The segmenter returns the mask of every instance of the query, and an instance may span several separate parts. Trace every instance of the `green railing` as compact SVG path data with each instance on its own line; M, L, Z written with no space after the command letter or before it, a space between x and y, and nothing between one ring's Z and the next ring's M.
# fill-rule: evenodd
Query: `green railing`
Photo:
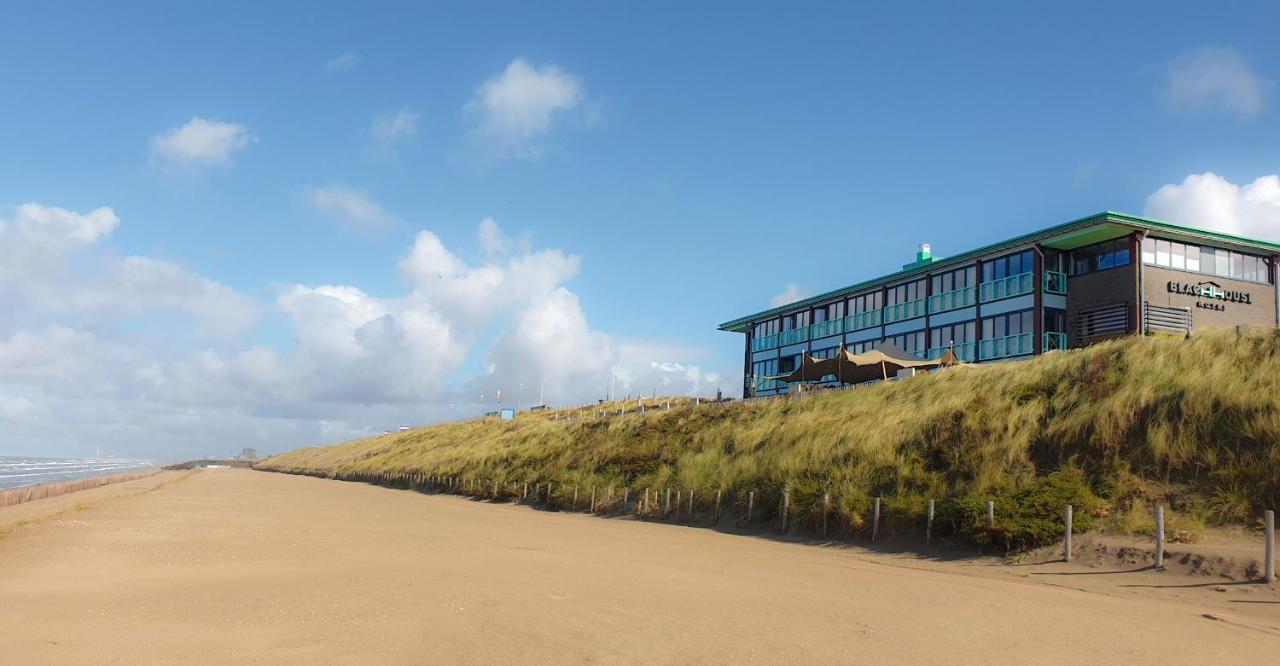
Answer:
M881 324L881 309L871 311L853 314L845 318L846 326L845 331L855 331L877 326Z
M752 351L755 352L762 351L775 348L779 346L779 334L774 334L772 335L764 336L757 338L752 341Z
M1028 272L980 284L980 302L988 302L1030 293L1033 289L1033 272Z
M975 361L976 343L969 342L967 343L959 343L954 345L956 356L960 359L967 362L971 362ZM927 358L931 360L941 358L945 353L949 347L939 347L928 350L927 354Z
M763 391L778 390L785 388L785 383L776 379L755 379L755 391L759 392Z
M979 360L989 360L1024 355L1033 353L1033 333L1023 333L980 341L979 346Z
M841 318L813 324L810 328L810 339L817 339L842 333L843 329L844 320Z
M1045 271L1044 276L1044 293L1067 295L1067 274L1056 271Z
M1054 350L1064 350L1068 348L1067 336L1066 333L1056 332L1044 332L1043 337L1042 352L1046 352Z
M920 317L925 315L926 305L925 298L887 306L883 309L884 313L883 320L886 324Z
M977 291L976 287L972 286L932 295L928 298L928 308L930 313L944 312L971 306L975 304L977 299Z
M779 334L780 338L780 345L788 345L809 340L808 335L809 331L808 327L801 328L784 331Z

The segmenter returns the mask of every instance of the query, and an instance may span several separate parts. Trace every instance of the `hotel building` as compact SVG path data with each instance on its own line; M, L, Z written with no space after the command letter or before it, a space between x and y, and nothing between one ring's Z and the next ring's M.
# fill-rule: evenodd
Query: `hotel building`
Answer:
M1026 358L1050 351L1078 347L1120 335L1155 333L1189 334L1202 328L1280 324L1280 295L1275 284L1280 245L1113 212L1104 212L947 258L933 257L927 245L898 272L726 322L719 330L744 333L744 397L784 393L787 386L771 378L792 372L805 354L820 358L832 358L843 343L850 352L860 353L886 342L924 358L938 358L951 346L962 360L981 363Z

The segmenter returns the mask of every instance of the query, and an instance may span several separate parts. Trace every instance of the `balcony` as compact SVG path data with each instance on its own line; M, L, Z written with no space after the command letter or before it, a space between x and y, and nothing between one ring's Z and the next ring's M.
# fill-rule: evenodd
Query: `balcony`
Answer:
M887 306L883 310L883 320L886 324L920 317L925 315L926 305L925 299L918 299L903 303Z
M755 392L759 393L760 392L778 390L784 389L786 387L785 383L776 379L752 378L755 384Z
M755 352L767 350L775 348L779 346L779 334L758 337L752 341L752 352Z
M977 287L970 286L942 293L931 295L928 300L928 309L930 313L938 313L968 307L974 305L977 299Z
M1044 276L1044 292L1054 294L1067 295L1067 274L1056 271L1045 271Z
M1028 272L982 283L980 287L980 301L984 303L1022 295L1033 292L1033 272Z
M967 362L973 362L975 359L976 343L970 342L955 344L954 347L956 356L961 360ZM942 357L949 347L939 347L928 350L926 357L931 360L935 360Z
M839 334L844 331L844 318L813 324L810 328L809 339L816 339Z
M783 346L806 341L809 339L809 328L805 327L783 331L779 335L779 345Z
M1010 357L1032 354L1033 333L1027 333L1019 334L979 341L979 360L991 360Z
M1068 348L1067 335L1061 332L1043 332L1042 352L1046 352L1056 350L1064 350Z
M850 315L845 318L845 330L851 332L881 325L881 310L872 310L874 311L863 312Z

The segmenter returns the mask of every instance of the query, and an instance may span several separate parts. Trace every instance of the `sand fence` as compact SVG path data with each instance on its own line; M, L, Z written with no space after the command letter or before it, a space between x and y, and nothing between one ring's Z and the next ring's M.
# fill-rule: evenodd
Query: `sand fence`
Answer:
M0 507L7 507L47 498L59 496L71 493L144 478L158 474L161 469L153 469L139 472L87 478L69 481L12 489L0 492Z

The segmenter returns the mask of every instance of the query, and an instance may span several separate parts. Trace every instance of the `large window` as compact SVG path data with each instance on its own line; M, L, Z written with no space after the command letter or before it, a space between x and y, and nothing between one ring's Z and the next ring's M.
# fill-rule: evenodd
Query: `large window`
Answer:
M867 341L850 344L846 346L847 350L851 353L858 354L878 348L881 342L880 340L870 340L872 341Z
M821 323L842 318L844 315L844 301L829 304L815 308L812 315L814 324Z
M918 331L889 337L885 339L905 351L911 353L923 356L926 352L924 331Z
M788 315L782 317L782 330L785 331L807 327L809 324L809 314L808 310Z
M923 278L918 280L888 288L886 292L886 306L890 306L922 299L925 295L925 282Z
M961 345L975 341L975 322L969 321L951 325L936 327L931 330L930 349L937 349L949 347L953 344Z
M782 356L778 361L778 372L782 374L794 372L801 362L801 355L795 354L797 355Z
M775 334L779 331L779 319L773 319L768 321L754 324L753 338L756 339Z
M877 310L883 308L882 296L882 292L878 291L851 298L848 300L848 310L849 314L855 314Z
M835 358L838 354L840 348L838 346L822 349L814 350L811 355L813 358L818 360Z
M763 377L772 376L779 374L777 369L778 367L778 359L768 359L770 360L759 361L752 364L752 373L758 379Z
M1142 261L1147 264L1216 276L1269 284L1272 280L1266 258L1249 254L1149 237L1145 237L1142 243Z
M932 294L939 294L977 285L976 284L976 267L971 266L931 276Z
M1129 265L1131 261L1129 239L1125 237L1111 240L1075 249L1071 253L1071 275L1081 275Z
M1034 317L1033 310L1026 310L1022 311L988 317L982 320L982 338L986 340L1034 332Z
M1034 271L1034 257L1031 249L983 262L983 282L989 282L1024 273Z

